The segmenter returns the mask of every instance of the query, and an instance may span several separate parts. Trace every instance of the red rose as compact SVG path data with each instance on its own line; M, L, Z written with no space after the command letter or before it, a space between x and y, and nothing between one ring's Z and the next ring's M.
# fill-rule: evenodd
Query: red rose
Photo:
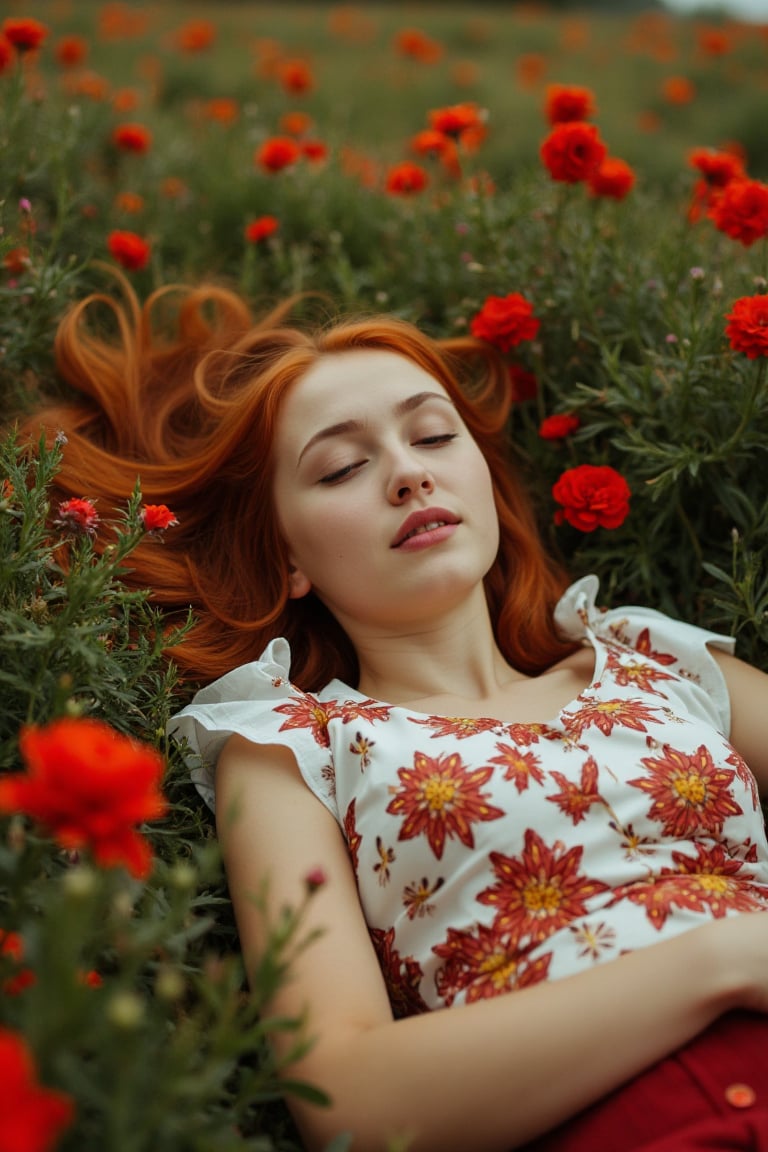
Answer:
M567 438L580 426L580 421L577 415L569 413L552 414L541 421L538 432L541 438L549 440L555 440Z
M139 153L146 153L151 146L152 140L151 132L143 125L138 123L124 123L115 127L112 134L113 143L119 148L125 151Z
M590 193L594 196L622 200L631 190L635 183L635 174L630 165L623 160L618 158L606 157L598 167L588 178L588 185Z
M139 517L145 530L150 533L160 533L170 527L176 526L179 522L174 513L165 505L144 505L139 513Z
M150 243L134 232L117 230L110 233L108 237L108 249L115 260L128 270L140 270L147 266L151 253Z
M504 352L509 351L523 341L534 339L538 332L540 325L539 319L534 316L531 303L518 293L511 293L504 297L488 296L479 312L470 321L470 332L476 337L494 345Z
M245 228L245 238L251 243L258 243L264 241L278 230L279 226L279 222L276 217L269 215L265 215L255 219L247 224Z
M266 140L256 152L254 159L257 164L269 172L277 172L293 165L300 159L301 149L295 140L289 137L273 137Z
M30 51L39 48L48 33L48 29L46 25L32 18L8 18L3 22L2 30L7 40L20 52Z
M718 229L747 247L768 234L768 185L755 180L737 178L729 182L711 206L709 214Z
M612 529L620 526L628 516L631 492L625 479L610 466L599 466L584 464L565 471L552 488L553 498L563 507L555 515L555 522L560 524L564 520L581 531L590 532L599 527Z
M735 351L744 353L749 359L768 356L768 294L739 298L734 303L731 311L726 317L728 323L725 329L731 348Z
M164 765L157 750L121 735L105 723L94 719L63 718L43 727L24 727L18 744L28 768L27 773L7 774L0 782L0 811L10 813L23 812L44 826L62 847L69 849L89 848L98 864L104 867L123 865L137 878L146 877L151 869L151 849L136 825L164 814L166 805L160 789Z
M540 149L541 158L554 180L569 183L575 183L586 180L601 164L607 153L607 149L600 137L596 126L582 121L572 121L555 125L551 132L543 142Z
M91 501L83 498L73 498L59 504L57 520L53 521L55 525L67 531L76 533L93 534L99 523L99 517L95 507Z
M428 175L423 168L409 161L405 161L390 168L387 174L385 187L387 192L393 195L408 195L418 193L424 190L428 183Z
M49 1152L58 1141L60 1134L72 1123L75 1113L74 1105L69 1096L57 1090L46 1088L37 1081L33 1057L23 1037L10 1030L0 1027L0 1148L28 1152Z
M545 115L550 124L587 120L596 110L594 94L590 89L583 87L551 84L547 86L545 105Z

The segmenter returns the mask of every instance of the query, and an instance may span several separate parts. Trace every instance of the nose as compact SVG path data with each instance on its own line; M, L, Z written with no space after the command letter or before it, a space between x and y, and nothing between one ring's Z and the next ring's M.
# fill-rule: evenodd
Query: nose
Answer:
M432 475L425 465L417 456L402 454L397 460L393 466L388 486L387 496L392 504L401 504L420 491L430 495L434 490L435 485Z

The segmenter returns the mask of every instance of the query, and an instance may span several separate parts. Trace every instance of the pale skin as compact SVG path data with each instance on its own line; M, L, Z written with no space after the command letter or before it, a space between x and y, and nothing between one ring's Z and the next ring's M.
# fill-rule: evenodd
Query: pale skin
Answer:
M304 878L320 865L328 880L310 901L305 930L320 929L319 938L298 959L271 1007L279 1015L304 1016L315 1045L292 1073L327 1091L332 1106L292 1105L308 1150L321 1149L338 1132L351 1131L355 1152L383 1152L392 1137L409 1137L411 1152L465 1152L468 1117L476 1152L508 1152L563 1121L692 1038L722 1013L736 1007L768 1013L768 916L758 913L720 920L575 976L462 1007L395 1021L360 907L349 857L339 826L302 781L291 752L282 746L258 747L236 735L227 742L216 769L217 821L247 969L265 940L265 924L252 896L269 877L269 909L298 904L304 895ZM325 357L296 385L286 400L278 429L275 499L293 565L291 593L298 598L313 588L342 624L358 652L362 693L431 714L495 717L506 722L549 720L591 682L593 650L583 648L535 678L526 676L506 663L495 642L481 582L497 550L498 529L485 461L438 383L413 363L392 353L362 350ZM762 791L768 787L768 675L717 651L732 699L731 741L750 766ZM423 525L445 520L447 526L428 529L418 543L402 547L403 524L414 511L424 511Z

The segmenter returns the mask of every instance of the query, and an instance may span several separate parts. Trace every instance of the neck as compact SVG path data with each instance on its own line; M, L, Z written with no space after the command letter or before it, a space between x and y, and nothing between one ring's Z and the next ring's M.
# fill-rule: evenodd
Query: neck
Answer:
M449 695L471 700L481 700L492 695L505 683L519 675L507 663L496 644L484 596L481 600L437 620L429 621L396 634L356 637L355 644L360 667L359 690L370 697L394 704L404 704L435 696Z

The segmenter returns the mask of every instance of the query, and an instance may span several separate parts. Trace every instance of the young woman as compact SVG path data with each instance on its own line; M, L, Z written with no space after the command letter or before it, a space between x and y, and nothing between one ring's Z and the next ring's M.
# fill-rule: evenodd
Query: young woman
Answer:
M304 1017L314 1043L295 1072L328 1092L331 1106L293 1105L309 1150L349 1131L355 1150L383 1150L400 1138L410 1150L603 1152L768 1148L768 851L756 784L768 785L768 676L733 658L732 641L637 607L599 611L594 576L571 585L543 552L530 506L508 463L506 372L491 350L469 339L435 342L401 321L382 317L342 322L308 333L287 325L287 307L256 324L239 298L213 287L183 295L173 337L153 329L152 316L170 297L160 293L142 310L128 289L122 306L100 296L78 306L64 319L56 346L61 374L81 397L44 414L49 433L66 432L62 493L118 502L140 476L145 500L169 503L180 522L163 547L136 555L133 579L170 611L193 607L200 623L174 656L207 685L170 725L191 746L198 786L214 804L246 965L250 968L263 940L265 911L255 896L267 886L267 915L302 898L308 877L323 871L306 926L321 930L271 1007L280 1014ZM117 320L115 337L97 336L85 320L101 307Z

